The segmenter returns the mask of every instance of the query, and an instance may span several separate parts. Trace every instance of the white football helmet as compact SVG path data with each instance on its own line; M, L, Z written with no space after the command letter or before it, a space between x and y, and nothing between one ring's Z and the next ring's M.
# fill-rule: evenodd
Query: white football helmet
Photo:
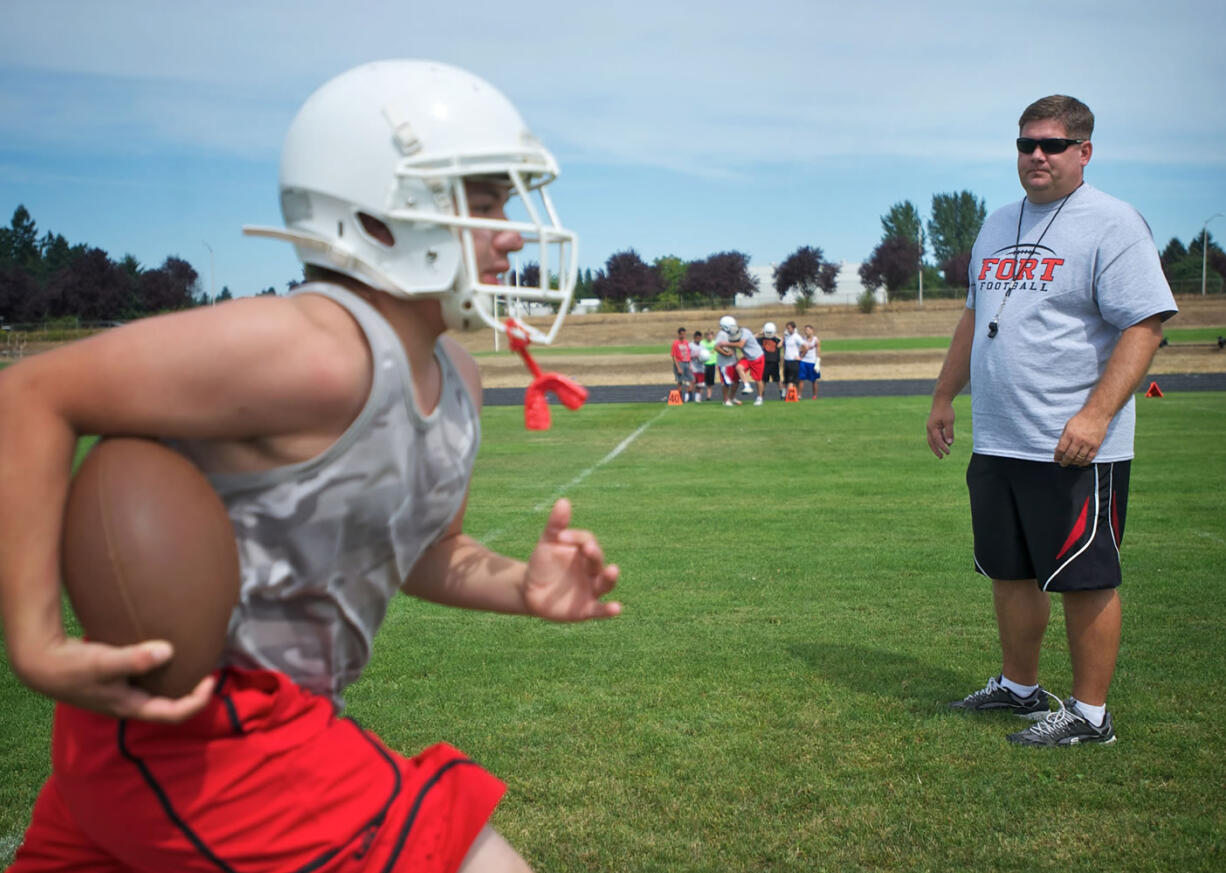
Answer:
M280 167L280 196L285 228L244 227L245 233L292 241L301 262L336 271L398 297L439 297L447 325L457 331L488 326L505 329L493 312L496 297L506 297L512 312L525 300L554 304L558 311L547 334L523 323L519 324L533 340L549 343L554 338L571 303L578 271L576 234L562 227L544 187L559 175L555 160L533 135L508 99L484 80L446 64L414 60L388 60L358 66L324 84L302 105L285 138ZM472 231L514 231L523 237L528 261L535 252L541 278L529 288L481 282ZM525 213L519 221L470 216L464 182L468 178L510 186L515 211ZM392 246L380 241L363 225L362 214L378 219L392 232ZM560 287L551 289L551 274Z
M719 322L720 329L728 335L730 339L735 340L739 338L740 332L736 319L731 316L722 316Z
M774 337L776 334L776 325L772 322L766 322L763 328L763 335L766 337Z

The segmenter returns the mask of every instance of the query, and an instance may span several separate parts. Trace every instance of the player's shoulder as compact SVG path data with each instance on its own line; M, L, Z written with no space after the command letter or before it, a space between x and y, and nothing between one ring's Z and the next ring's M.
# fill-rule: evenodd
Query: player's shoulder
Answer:
M302 293L297 293L281 299L288 310L302 320L300 328L310 330L317 330L333 335L343 335L351 333L360 333L361 329L351 311L337 300L319 293L304 289Z

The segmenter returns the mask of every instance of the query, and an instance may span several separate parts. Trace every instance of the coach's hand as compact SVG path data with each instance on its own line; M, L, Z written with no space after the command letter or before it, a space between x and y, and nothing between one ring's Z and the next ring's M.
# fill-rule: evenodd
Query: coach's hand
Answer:
M569 501L563 498L554 504L543 532L528 562L524 591L524 602L529 614L556 621L580 621L588 619L613 617L620 613L621 605L616 602L605 602L600 599L615 587L619 572L617 565L606 565L601 547L591 531L570 529L571 509Z
M938 460L951 453L952 446L954 442L954 425L955 415L952 402L934 399L926 427L928 444Z
M22 659L25 666L19 673L20 678L34 690L67 704L118 718L129 718L168 723L180 722L198 713L209 700L214 684L212 676L206 677L187 695L178 699L157 697L129 683L130 678L150 671L167 662L174 652L169 642L153 641L119 647L65 637L48 646L33 659Z
M1062 467L1075 466L1082 467L1090 465L1094 460L1105 437L1111 419L1094 413L1087 408L1081 410L1067 422L1057 444L1053 458Z

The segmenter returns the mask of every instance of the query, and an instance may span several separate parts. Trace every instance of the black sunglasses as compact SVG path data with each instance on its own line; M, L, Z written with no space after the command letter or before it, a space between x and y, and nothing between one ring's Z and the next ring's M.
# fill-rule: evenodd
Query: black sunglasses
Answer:
M1046 155L1063 153L1069 146L1088 142L1084 139L1056 138L1046 138L1038 139L1027 137L1018 137L1015 143L1020 154L1032 154L1036 147L1040 147Z

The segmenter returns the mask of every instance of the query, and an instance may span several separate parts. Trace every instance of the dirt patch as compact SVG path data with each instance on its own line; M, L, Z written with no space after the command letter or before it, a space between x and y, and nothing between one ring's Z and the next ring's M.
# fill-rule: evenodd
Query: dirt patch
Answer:
M553 348L592 348L637 345L659 345L660 355L605 355L552 353L540 359L543 369L561 372L586 385L614 385L667 384L672 381L668 349L679 325L691 330L715 330L721 312L708 310L661 313L595 314L568 317ZM851 306L815 307L801 317L790 307L767 307L735 311L738 320L756 330L766 321L773 321L781 328L790 320L802 325L812 323L822 339L940 336L950 336L964 308L962 300L927 301L922 308L913 303L887 305L868 315ZM937 378L945 353L943 349L827 353L822 356L822 378L834 380ZM1160 349L1150 370L1154 374L1226 372L1226 351L1210 343L1173 345ZM1180 313L1170 324L1177 327L1222 327L1226 334L1226 297L1177 297ZM519 387L526 383L526 371L516 356L507 353L477 358L486 387ZM457 336L471 352L487 352L493 349L493 335L489 331Z
M670 363L667 355L609 355L605 356L552 354L540 361L542 369L559 372L585 385L622 385L669 384L672 380ZM834 353L822 356L822 375L824 380L936 379L944 359L944 349ZM1159 350L1149 371L1154 374L1226 372L1226 351L1207 345L1169 346ZM483 356L478 359L484 386L492 388L523 387L528 381L527 371L517 358L508 354L495 357Z

